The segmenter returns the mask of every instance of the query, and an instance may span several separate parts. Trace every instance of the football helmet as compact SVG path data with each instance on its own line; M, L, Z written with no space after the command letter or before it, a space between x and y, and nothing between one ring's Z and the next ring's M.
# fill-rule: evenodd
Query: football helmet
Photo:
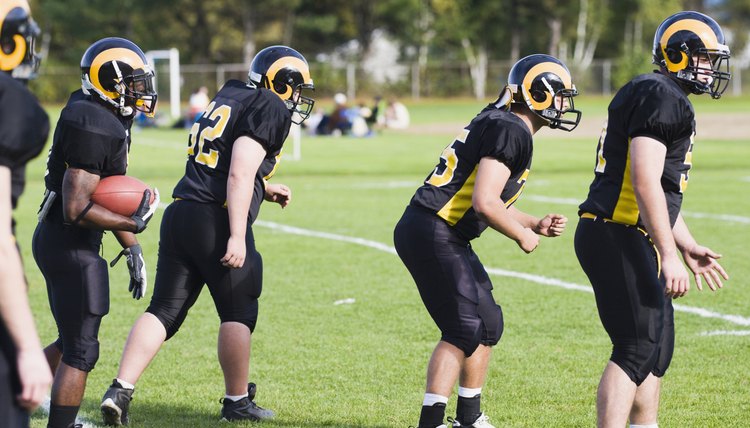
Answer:
M314 104L314 100L301 94L303 90L314 90L314 85L310 73L308 64L304 57L297 51L287 46L270 46L258 52L252 61L248 75L248 85L252 87L269 89L282 99L292 114L292 121L297 124L301 124L310 114Z
M713 99L719 98L727 87L730 78L729 67L730 50L725 43L725 38L721 27L710 17L701 13L692 11L683 11L672 15L663 21L656 31L653 46L653 62L661 67L661 69L693 94L709 93ZM708 76L703 83L700 76Z
M35 42L40 33L39 27L32 18L27 0L3 0L0 4L0 18L2 25L0 32L0 70L10 73L13 78L27 80L35 78L40 64L40 57L35 51Z
M581 111L575 109L573 98L578 95L577 91L568 68L560 61L552 56L544 54L534 54L525 57L516 62L511 69L508 76L508 83L504 91L507 103L526 104L530 110L538 116L545 120L550 128L571 131L577 127L581 118Z
M150 117L154 117L157 100L157 93L155 89L155 74L141 49L131 41L121 38L111 37L102 39L92 44L86 51L81 59L82 87L84 93L97 96L106 103L112 106L124 117L132 116L138 110Z

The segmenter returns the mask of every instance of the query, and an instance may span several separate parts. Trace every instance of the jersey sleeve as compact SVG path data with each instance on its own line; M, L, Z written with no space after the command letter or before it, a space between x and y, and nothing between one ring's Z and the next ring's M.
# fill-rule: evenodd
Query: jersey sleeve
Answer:
M38 155L45 145L49 132L49 120L47 115L32 95L12 88L3 86L0 90L0 144L0 165L12 168L22 165Z
M520 128L515 124L508 122L495 122L489 124L480 137L483 141L480 148L479 157L491 157L496 159L504 164L512 171L516 171L522 161L523 155L526 151L527 142Z
M639 100L632 113L628 127L628 137L633 138L641 136L652 138L666 145L678 140L692 132L691 124L693 120L693 116L689 107L683 101L667 95L661 95L657 92L635 96L634 99Z
M277 153L281 148L288 134L291 123L291 116L284 103L274 94L262 89L258 97L246 108L235 126L233 140L243 136L248 136L261 144L269 154Z

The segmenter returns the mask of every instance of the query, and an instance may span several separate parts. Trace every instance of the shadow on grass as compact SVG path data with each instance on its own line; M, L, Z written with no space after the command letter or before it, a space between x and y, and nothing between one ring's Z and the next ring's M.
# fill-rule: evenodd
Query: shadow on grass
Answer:
M192 428L215 427L219 428L250 427L256 428L287 427L305 428L312 427L353 428L390 428L394 425L378 424L360 424L330 419L322 419L313 421L295 420L293 412L286 412L281 415L277 415L274 420L261 422L239 421L230 423L219 421L220 406L216 406L215 412L208 412L203 408L182 406L171 404L134 402L130 409L130 422L127 428ZM94 403L90 400L85 400L78 415L78 422L84 423L84 427L104 427L99 410L99 402ZM48 416L45 411L38 410L31 417L31 428L37 428L46 427Z

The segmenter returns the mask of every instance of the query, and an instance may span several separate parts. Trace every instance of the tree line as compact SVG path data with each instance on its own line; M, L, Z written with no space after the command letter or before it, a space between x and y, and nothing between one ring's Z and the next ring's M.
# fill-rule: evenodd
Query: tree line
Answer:
M696 10L709 14L733 34L732 52L740 52L744 47L750 22L750 0L335 0L31 0L32 12L44 31L45 66L75 66L90 43L102 37L117 36L128 38L146 50L177 47L183 64L248 63L256 51L270 44L285 44L297 48L312 63L347 45L354 48L344 50L348 61L358 62L367 54L375 30L386 33L399 47L399 61L427 68L432 63L461 63L471 76L473 95L481 97L497 88L486 88L488 64L498 61L512 61L531 53L548 53L559 57L572 68L584 70L596 59L614 59L613 82L620 85L638 72L648 71L654 30L665 17L680 10ZM54 93L60 86L45 80L43 70L38 86L51 98L64 99L67 94Z

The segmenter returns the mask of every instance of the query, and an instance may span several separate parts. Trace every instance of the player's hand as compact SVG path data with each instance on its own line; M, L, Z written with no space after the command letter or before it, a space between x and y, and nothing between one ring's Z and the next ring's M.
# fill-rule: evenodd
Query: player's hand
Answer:
M564 232L568 219L564 215L558 214L548 214L538 222L534 230L537 234L548 237L555 237L559 236Z
M124 250L123 251L126 257L126 261L131 279L130 280L128 291L132 293L133 298L137 300L145 296L147 289L147 277L145 263L140 245L136 244Z
M137 210L131 217L136 222L136 227L133 233L139 233L144 230L158 207L160 200L158 189L154 189L154 199L153 204L149 202L151 198L151 191L147 188L144 192L142 200Z
M518 246L524 251L528 254L532 252L538 246L540 237L530 228L524 228L522 235L517 241Z
M676 254L673 254L669 256L661 259L661 269L666 285L665 293L672 298L678 298L684 296L689 290L690 285L688 272Z
M270 183L266 185L264 197L266 201L278 203L283 209L291 202L292 194L291 190L288 186L281 184L270 184Z
M692 248L682 252L684 262L694 275L694 277L698 290L702 290L702 279L705 280L711 291L715 291L719 288L723 288L722 278L727 281L729 277L717 260L723 256L704 246L696 245Z
M242 239L230 237L227 243L227 251L220 261L223 266L231 268L241 268L244 263L246 255L246 247L244 238Z
M21 392L16 397L19 406L30 412L34 411L41 403L48 393L52 380L52 375L46 359L41 349L19 349L17 352L16 361L21 387Z

